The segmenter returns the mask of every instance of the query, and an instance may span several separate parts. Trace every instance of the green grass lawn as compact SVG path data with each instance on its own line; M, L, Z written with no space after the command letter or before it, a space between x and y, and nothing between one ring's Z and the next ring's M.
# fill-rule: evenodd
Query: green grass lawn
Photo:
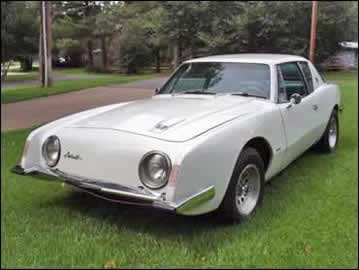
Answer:
M9 172L10 168L20 159L26 137L31 130L25 130L2 133L1 200L2 267L102 267L106 266L127 267L229 267L263 268L267 267L304 268L358 268L358 178L357 155L358 149L357 138L358 92L357 73L327 73L325 79L337 81L341 87L344 111L340 116L340 141L336 152L329 155L308 151L268 184L265 187L264 203L254 217L247 222L235 225L224 223L220 218L213 215L194 217L175 216L151 209L124 206L104 201L79 192L68 186L63 187L59 182L53 182L36 180L30 176L19 176Z
M39 72L36 70L28 72L22 72L18 71L14 72L13 71L9 71L7 77L6 76L6 81L14 82L16 81L31 80L38 79L39 77Z
M12 103L25 100L41 97L65 93L69 92L76 91L83 89L90 88L112 84L117 84L133 82L133 81L149 79L153 78L155 75L151 74L145 75L98 75L99 74L89 76L88 74L83 74L81 73L77 76L84 76L84 78L79 79L59 81L55 81L51 87L47 88L43 88L38 85L16 87L6 88L1 91L1 103L3 104ZM69 72L68 70L63 72Z
M11 81L28 80L39 79L40 75L39 70L39 64L36 60L33 64L33 70L28 72L21 71L20 62L13 62L10 67L6 78L6 81ZM76 75L81 74L88 74L85 70L85 68L53 68L54 75L67 75L67 74L71 75L76 74Z
M6 82L14 82L28 80L36 80L40 78L39 68L39 64L37 61L33 63L33 70L28 72L21 71L20 62L13 62L9 69L8 74L6 78ZM85 75L83 76L95 75L102 76L105 74L91 73L88 72L82 67L78 68L53 68L53 76L74 75L78 76ZM140 70L140 74L145 75L152 74L156 73L155 67L148 67ZM162 75L168 75L172 72L171 67L167 65L163 65L161 68ZM124 66L122 70L125 70Z
M40 74L38 68L39 67L34 67L32 71L26 72L21 71L20 66L18 69L15 65L15 68L10 69L6 78L5 82L29 81L34 80L39 80L40 78ZM54 68L53 71L53 76L63 76L67 75L86 76L102 76L106 74L93 73L90 73L85 70L85 68Z
M12 62L12 63L9 69L6 79L6 81L11 81L30 80L39 78L39 74L38 67L39 69L39 64L37 61L33 63L33 70L29 72L25 72L21 71L20 62Z
M53 82L53 86L48 88L42 88L38 82L35 86L34 84L10 86L10 87L1 89L1 103L6 104L41 97L65 93L94 87L133 82L134 81L154 78L156 76L169 76L169 72L168 69L164 70L160 73L156 73L151 69L144 70L138 75L115 74L93 73L89 73L83 68L56 68L53 73L54 77L72 76L76 76L76 79L56 81ZM19 63L15 62L11 67L6 82L32 81L39 78L39 71L35 67L35 70L30 72L21 72Z

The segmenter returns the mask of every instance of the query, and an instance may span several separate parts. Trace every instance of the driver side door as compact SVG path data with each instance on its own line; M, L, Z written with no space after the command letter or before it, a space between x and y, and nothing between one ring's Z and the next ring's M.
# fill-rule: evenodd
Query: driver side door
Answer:
M278 85L278 104L281 114L286 136L287 146L284 156L283 168L286 166L312 145L316 137L316 121L312 121L317 107L315 95L312 95L310 89L308 90L307 84L302 73L298 62L290 62L277 65ZM292 94L299 94L301 97L301 102L297 104L292 104L290 101Z

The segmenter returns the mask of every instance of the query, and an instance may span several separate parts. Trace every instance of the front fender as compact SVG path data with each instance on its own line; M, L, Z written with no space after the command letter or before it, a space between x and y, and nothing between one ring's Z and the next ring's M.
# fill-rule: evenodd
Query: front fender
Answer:
M263 112L263 114L253 114L236 119L217 128L193 140L191 145L183 154L183 158L179 165L179 170L174 195L174 200L179 200L190 195L191 193L200 191L209 186L214 186L216 191L214 198L207 202L189 210L183 214L190 215L202 214L217 209L220 205L223 199L232 176L233 171L237 160L244 147L252 138L261 137L268 141L273 151L272 159L266 173L267 180L279 170L283 151L285 150L285 137L279 112L274 105L269 112Z
M112 109L126 104L128 103L122 103L118 104L115 104L104 106L98 108L92 109L62 117L58 119L43 125L36 129L31 132L27 137L25 145L24 150L20 163L21 167L26 170L31 168L35 166L43 165L45 166L44 162L41 157L41 147L45 140L50 136L57 133L56 132L60 129L72 123L92 116Z

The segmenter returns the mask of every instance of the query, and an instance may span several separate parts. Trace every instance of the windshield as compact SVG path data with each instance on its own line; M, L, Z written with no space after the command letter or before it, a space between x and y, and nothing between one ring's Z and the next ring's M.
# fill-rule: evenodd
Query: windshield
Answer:
M184 63L163 87L159 94L178 93L185 92L199 94L202 92L205 94L219 94L223 93L240 94L247 96L256 96L266 98L270 98L270 70L269 66L265 64L243 63L195 62L197 63Z

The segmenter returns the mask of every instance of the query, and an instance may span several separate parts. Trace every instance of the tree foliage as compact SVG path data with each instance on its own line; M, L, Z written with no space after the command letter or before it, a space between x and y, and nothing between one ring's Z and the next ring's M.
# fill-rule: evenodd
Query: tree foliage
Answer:
M87 60L88 68L92 70L93 62L94 41L96 37L94 32L96 24L95 24L97 15L101 12L102 2L104 1L59 1L56 10L56 17L54 29L55 48L57 52L61 51L62 54L66 54L75 60L74 66L81 64L82 60L81 56L87 52ZM66 38L68 42L63 43L62 39ZM61 49L58 45L58 44L62 45ZM75 48L74 44L79 44ZM68 43L69 47L64 46ZM69 42L71 38L73 42ZM76 52L79 55L75 55Z
M137 72L140 67L155 63L160 72L160 63L171 57L175 67L185 59L204 55L249 52L264 52L297 54L307 57L309 48L312 3L307 1L142 1L56 1L56 16L54 20L54 51L75 56L87 55L88 66L93 66L93 50L100 48L102 52L102 61L104 69L111 64L110 58L115 54L117 59L128 66L128 72ZM2 9L2 62L36 53L38 48L39 15L37 2L2 1L1 5ZM317 63L334 53L340 41L357 41L358 11L358 2L338 1L319 1L318 7L316 59Z
M212 2L208 4L209 27L205 27L200 30L199 35L205 46L209 49L209 53L260 52L285 53L302 55L306 58L309 53L309 44L311 24L311 13L312 7L311 2L301 1L292 2L266 1L258 1L254 2L227 2L227 10L236 10L236 12L214 16L218 7L218 2ZM338 47L339 42L345 40L357 40L357 3L351 2L324 2L319 2L317 26L317 43L316 58L319 62L333 53Z
M1 24L2 48L1 63L11 60L17 60L21 62L21 67L26 71L31 69L32 65L32 56L37 54L38 50L39 27L38 4L37 2L25 1L1 1Z

